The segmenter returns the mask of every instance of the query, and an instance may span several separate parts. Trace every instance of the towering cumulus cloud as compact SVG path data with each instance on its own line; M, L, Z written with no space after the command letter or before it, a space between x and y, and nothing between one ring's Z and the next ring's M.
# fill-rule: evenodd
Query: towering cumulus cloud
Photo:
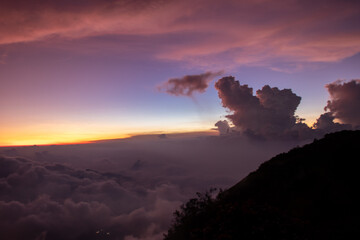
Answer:
M197 92L201 93L205 91L209 85L209 83L214 77L218 76L223 73L221 72L207 72L202 74L196 75L187 75L180 78L172 78L157 87L160 91L164 91L169 94L177 96L185 96L192 97L193 93Z
M354 126L360 126L360 81L358 78L357 80L353 80L349 82L343 82L337 81L333 83L325 85L330 95L331 100L329 100L325 109L329 111L333 117L339 120L343 123L350 124Z
M293 138L297 139L319 137L326 133L348 129L360 129L360 80L354 80L347 82L338 81L326 85L330 95L330 99L324 109L326 112L320 116L310 129L298 116L295 116L295 112L302 98L295 94L289 89L280 90L276 87L272 88L266 85L260 90L256 90L256 95L253 95L253 89L246 85L242 85L231 76L219 79L216 83L215 86L224 107L229 109L232 113L226 116L238 128L246 133L267 138Z
M313 128L318 130L324 133L327 133L339 131L348 129L352 129L352 125L350 124L343 124L335 122L334 123L335 118L330 111L325 113L320 115L320 116L317 120L313 125Z
M215 123L216 128L217 127L220 134L221 135L225 135L229 133L230 131L230 127L228 123L229 122L225 120L221 121L221 120Z
M232 114L226 116L233 122L233 124L237 127L243 130L257 135L274 137L283 135L295 130L295 126L302 123L297 123L294 113L301 100L301 98L288 89L279 90L278 88L272 88L267 85L260 90L256 91L256 96L253 95L253 89L246 85L242 85L231 76L222 78L216 82L215 86L218 91L219 96L222 101L223 106L232 111Z

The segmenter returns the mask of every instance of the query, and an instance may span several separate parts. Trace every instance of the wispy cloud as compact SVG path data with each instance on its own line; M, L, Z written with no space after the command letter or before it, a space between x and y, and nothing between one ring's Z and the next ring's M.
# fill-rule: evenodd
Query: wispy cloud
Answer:
M360 52L360 35L358 27L360 12L360 1L346 1L334 0L329 2L317 1L272 1L268 0L254 1L236 1L232 0L224 1L210 0L186 1L165 1L161 0L143 1L103 1L97 0L85 1L80 4L69 1L62 1L61 5L55 2L40 1L37 5L24 0L12 1L6 0L2 5L0 12L2 16L0 23L0 44L35 41L47 41L49 36L69 39L109 35L132 36L142 36L147 38L138 44L144 44L160 37L167 40L154 47L154 56L158 58L189 62L195 64L208 66L221 56L223 62L231 62L237 65L260 65L279 70L278 66L272 64L273 60L288 62L292 64L304 62L331 62L340 60Z

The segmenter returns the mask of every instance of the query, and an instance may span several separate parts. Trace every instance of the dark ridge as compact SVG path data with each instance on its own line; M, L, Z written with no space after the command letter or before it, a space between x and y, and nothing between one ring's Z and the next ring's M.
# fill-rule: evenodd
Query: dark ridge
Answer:
M244 179L226 191L222 192L214 199L210 193L199 195L182 206L180 210L174 213L175 219L164 239L169 240L198 240L221 239L225 240L240 239L318 239L349 239L353 236L358 236L360 232L360 199L358 192L360 184L360 160L359 156L360 136L360 131L344 131L326 135L323 139L319 140L300 148L293 149L287 153L283 153L262 164L257 171L251 173Z

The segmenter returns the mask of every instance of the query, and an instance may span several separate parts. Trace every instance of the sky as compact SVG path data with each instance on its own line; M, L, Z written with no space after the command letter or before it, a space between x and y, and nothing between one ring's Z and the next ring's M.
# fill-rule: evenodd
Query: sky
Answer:
M181 0L60 0L1 0L0 12L0 239L74 240L91 239L160 240L170 225L174 211L189 199L212 187L229 188L272 157L320 138L329 132L360 129L360 2L348 0Z
M210 131L219 120L236 121L235 117L227 117L231 111L237 116L239 112L224 105L224 98L219 97L220 89L214 87L216 81L224 77L233 76L242 84L246 84L255 91L267 85L281 89L289 89L301 99L294 113L304 119L310 127L323 112L331 95L326 85L339 80L349 81L360 78L360 1L257 0L253 1L217 0L168 1L162 0L110 0L48 1L2 0L0 12L0 145L25 145L82 142L100 139L121 138L139 134L202 131ZM171 88L176 82L187 83L180 86L180 92ZM188 85L200 79L204 85ZM189 92L189 86L197 89ZM234 126L244 123L237 121Z

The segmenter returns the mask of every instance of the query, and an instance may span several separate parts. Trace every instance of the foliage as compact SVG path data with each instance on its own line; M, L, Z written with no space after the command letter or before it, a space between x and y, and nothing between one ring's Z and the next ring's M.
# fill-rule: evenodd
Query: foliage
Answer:
M164 239L169 240L213 240L262 239L346 239L360 234L360 223L357 218L360 214L360 198L356 192L360 184L359 171L360 167L359 154L360 131L344 131L327 135L323 138L300 148L295 148L287 153L283 153L262 164L257 171L250 174L236 185L214 197L214 190L210 190L204 194L197 194L197 198L191 199L174 213L174 221Z

